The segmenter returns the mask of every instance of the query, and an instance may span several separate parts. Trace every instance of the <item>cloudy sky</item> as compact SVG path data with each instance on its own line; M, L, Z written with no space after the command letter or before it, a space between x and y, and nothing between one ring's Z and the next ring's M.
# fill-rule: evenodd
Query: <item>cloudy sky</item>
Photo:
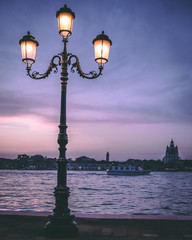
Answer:
M68 143L67 157L73 159L82 155L93 157L98 160L105 159L106 151L110 152L110 160L126 160L130 158L151 159L162 159L165 153L166 145L170 144L172 137L179 150L180 156L184 159L192 159L192 15L192 0L186 0L83 0L79 1L75 0L35 0L31 1L17 0L0 0L0 19L1 23L0 50L0 157L15 157L19 154L25 153L29 155L38 154L53 157L58 157L57 139L60 109L60 75L52 73L47 79L36 81L26 76L26 67L21 60L19 40L29 31L39 42L36 61L31 70L45 72L53 55L60 53L63 48L62 38L58 33L56 13L65 4L73 10L76 16L73 26L73 32L69 39L68 50L79 57L83 71L97 70L97 65L94 60L93 40L103 29L113 42L110 53L109 62L105 65L103 75L96 80L88 80L80 78L78 74L69 72L67 104Z

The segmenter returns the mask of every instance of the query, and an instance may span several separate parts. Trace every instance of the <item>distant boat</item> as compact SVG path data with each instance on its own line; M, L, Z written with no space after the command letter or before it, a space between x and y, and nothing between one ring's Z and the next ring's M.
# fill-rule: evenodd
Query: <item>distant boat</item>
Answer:
M146 175L150 174L151 170L145 170L138 166L134 166L130 164L129 165L123 164L117 164L119 165L115 165L111 166L108 170L107 168L107 174L110 175L122 175L133 176L142 175Z

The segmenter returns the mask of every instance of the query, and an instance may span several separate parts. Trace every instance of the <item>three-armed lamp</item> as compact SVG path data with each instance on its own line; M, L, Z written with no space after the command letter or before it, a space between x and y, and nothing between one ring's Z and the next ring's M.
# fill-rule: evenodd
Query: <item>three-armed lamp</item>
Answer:
M32 64L35 63L37 45L39 45L37 40L28 32L19 42L21 46L22 60L27 66L27 75L34 79L42 79L48 77L52 70L55 69L53 73L58 73L58 66L61 66L61 106L59 132L57 141L59 145L59 157L57 161L58 168L57 173L57 185L54 189L55 203L55 207L53 210L53 214L49 216L49 221L45 227L45 232L48 237L65 237L78 235L78 227L74 220L75 216L70 214L70 210L68 207L69 188L67 186L67 169L66 146L68 142L66 119L66 95L68 79L68 66L71 65L71 71L74 72L74 67L82 78L94 79L101 75L104 64L108 62L109 51L112 44L111 40L103 32L94 39L93 41L95 52L95 60L98 64L99 72L91 71L88 73L83 72L80 66L79 60L77 56L67 52L67 46L68 38L72 33L73 18L75 18L75 14L65 4L64 7L57 11L56 16L58 21L59 33L63 38L64 48L63 52L56 55L52 58L49 66L46 72L42 74L36 71L31 73ZM74 60L72 64L72 59Z

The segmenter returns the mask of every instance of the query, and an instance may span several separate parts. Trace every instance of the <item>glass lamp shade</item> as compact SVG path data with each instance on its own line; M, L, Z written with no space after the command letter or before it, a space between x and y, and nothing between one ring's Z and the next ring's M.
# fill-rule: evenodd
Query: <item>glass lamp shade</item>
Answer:
M37 40L32 36L31 37L30 33L29 31L27 36L26 34L19 42L19 43L21 46L22 61L28 65L30 65L34 63L35 61L36 55L36 51L37 47L39 44Z
M65 38L66 38L72 34L72 30L73 20L75 18L75 14L74 13L71 9L67 8L67 5L64 5L63 9L62 7L58 12L57 10L56 16L58 21L59 33L61 35Z
M104 34L104 31L102 31L102 34L98 35L93 41L94 48L95 54L95 60L100 66L104 66L104 64L108 62L108 59L110 47L112 44L112 42L107 35Z

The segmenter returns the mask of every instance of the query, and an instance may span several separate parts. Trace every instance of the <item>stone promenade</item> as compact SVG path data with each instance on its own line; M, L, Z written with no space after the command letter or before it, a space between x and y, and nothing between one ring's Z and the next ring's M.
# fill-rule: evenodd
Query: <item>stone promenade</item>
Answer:
M78 223L79 231L78 237L74 238L66 238L66 240L137 240L192 240L192 217L161 216L133 215L100 215L92 214L90 215L76 214L76 222ZM14 212L0 211L0 240L49 240L44 235L44 228L45 224L48 220L49 213L38 213Z

